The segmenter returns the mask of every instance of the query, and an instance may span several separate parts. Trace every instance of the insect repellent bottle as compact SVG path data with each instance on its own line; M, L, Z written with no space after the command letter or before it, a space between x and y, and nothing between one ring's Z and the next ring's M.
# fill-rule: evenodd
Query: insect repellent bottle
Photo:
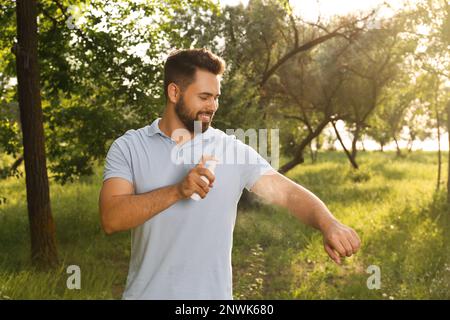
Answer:
M217 164L217 160L213 160L207 160L205 163L205 167L213 174L215 173L215 169ZM191 195L191 199L198 201L201 199L200 195L196 193L195 193ZM201 176L201 179L205 181L209 186L209 181L205 176Z

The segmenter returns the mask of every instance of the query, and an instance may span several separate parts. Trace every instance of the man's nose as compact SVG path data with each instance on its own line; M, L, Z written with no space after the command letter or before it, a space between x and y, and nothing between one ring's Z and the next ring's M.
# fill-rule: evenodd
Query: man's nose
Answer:
M212 113L216 111L218 108L218 100L217 100L213 98L211 98L208 102L208 112L212 112Z

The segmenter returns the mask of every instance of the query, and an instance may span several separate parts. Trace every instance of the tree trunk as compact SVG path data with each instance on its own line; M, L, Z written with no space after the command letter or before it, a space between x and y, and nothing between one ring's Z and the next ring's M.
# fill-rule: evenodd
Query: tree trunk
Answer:
M437 181L436 190L439 191L440 189L441 178L442 166L442 155L441 151L440 134L440 130L438 126L438 166Z
M396 145L397 156L400 157L402 156L401 149L400 149L398 141L396 137L393 137L394 141Z
M408 153L411 153L413 148L413 144L414 142L411 138L408 142L408 147L407 145Z
M351 157L354 161L356 160L357 152L357 142L359 138L360 129L358 125L357 125L352 141Z
M31 258L34 265L44 268L55 266L58 262L55 237L55 227L51 211L48 180L46 164L43 120L39 82L39 73L37 47L38 38L37 33L37 6L35 0L17 0L16 12L17 16L17 30L18 42L15 47L20 117L22 128L28 211L31 239Z
M322 132L325 127L329 122L329 119L324 119L317 127L314 131L310 132L307 137L303 140L297 148L296 154L294 158L290 161L281 167L279 168L278 172L282 174L284 174L299 164L303 163L304 161L304 155L303 157L304 150L310 143L310 142Z
M343 148L345 153L347 156L351 164L354 169L358 169L359 167L356 161L350 153L345 146L341 137L337 129L334 121L331 121L333 127L336 134L338 140Z
M312 142L310 142L309 145L309 149L310 153L311 163L315 162L314 161L314 157L313 153Z
M449 203L450 205L450 149L449 147L448 161L448 170L447 189L447 203ZM447 105L447 125L448 139L449 145L450 147L450 100Z
M298 154L290 161L278 169L279 173L284 174L288 172L288 171L292 169L299 164L304 163L303 149L299 148Z
M313 163L315 163L317 158L317 149L315 150L314 151L312 146L313 144L312 140L309 145L311 161ZM317 147L317 144L316 145Z
M438 145L438 171L437 178L436 191L440 190L441 179L442 163L441 142L440 143L441 133L440 129L441 125L440 113L439 111L437 99L435 97L435 104L436 118ZM435 94L437 95L437 91Z

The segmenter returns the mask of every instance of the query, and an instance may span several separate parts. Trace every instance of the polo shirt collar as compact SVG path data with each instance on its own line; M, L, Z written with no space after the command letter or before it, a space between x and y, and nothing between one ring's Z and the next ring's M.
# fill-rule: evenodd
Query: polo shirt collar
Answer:
M159 126L159 122L162 118L157 118L152 122L150 126L148 126L147 133L148 136L152 136L156 134L160 134L162 136L170 138L160 130ZM212 138L213 138L215 129L211 126L203 133L199 134L201 136L202 140L208 140ZM195 140L198 136L198 135L194 137Z

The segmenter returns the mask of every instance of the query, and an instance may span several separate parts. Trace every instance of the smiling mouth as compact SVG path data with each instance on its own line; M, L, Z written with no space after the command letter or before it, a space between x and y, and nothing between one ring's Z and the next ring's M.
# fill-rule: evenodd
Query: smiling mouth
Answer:
M200 113L202 114L198 114L200 115L198 116L201 121L209 122L211 119L211 115L203 113Z

